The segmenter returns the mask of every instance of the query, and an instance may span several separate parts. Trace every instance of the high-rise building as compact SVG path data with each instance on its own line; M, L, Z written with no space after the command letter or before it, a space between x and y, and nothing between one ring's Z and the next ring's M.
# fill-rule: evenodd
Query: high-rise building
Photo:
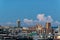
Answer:
M18 18L17 23L17 27L20 27L20 20Z
M46 23L46 27L48 30L51 26L51 23L49 22Z
M46 24L46 34L51 34L49 33L53 34L53 29L51 28L51 24L52 23L48 22Z

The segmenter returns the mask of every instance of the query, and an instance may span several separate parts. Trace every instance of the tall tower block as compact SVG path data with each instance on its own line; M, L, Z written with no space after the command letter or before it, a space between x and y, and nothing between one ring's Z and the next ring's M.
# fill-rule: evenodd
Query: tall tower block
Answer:
M49 22L46 23L46 27L48 30L51 26L51 23Z
M18 18L17 23L17 27L20 27L20 20Z
M51 23L50 22L46 22L46 34L52 33L51 27Z

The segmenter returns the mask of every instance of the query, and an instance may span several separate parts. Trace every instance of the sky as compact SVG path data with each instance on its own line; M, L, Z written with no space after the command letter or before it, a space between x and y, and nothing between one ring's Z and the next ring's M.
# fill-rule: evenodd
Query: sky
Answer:
M16 23L16 20L19 19L20 19L21 22L30 23L33 21L37 21L35 20L39 21L37 20L41 21L42 19L42 18L45 20L45 17L47 21L47 18L51 18L48 20L51 21L53 20L54 22L58 22L59 24L60 18L60 0L0 0L0 24L6 24L11 22ZM41 14L42 16L42 17L41 19ZM39 17L38 18L38 16L39 16ZM50 20L50 19L51 19L52 20Z

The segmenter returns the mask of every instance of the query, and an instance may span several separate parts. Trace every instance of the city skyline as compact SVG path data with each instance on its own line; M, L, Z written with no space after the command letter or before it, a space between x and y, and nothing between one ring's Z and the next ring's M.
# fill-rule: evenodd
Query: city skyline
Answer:
M0 40L60 40L60 0L0 0Z
M18 0L19 1L15 0L0 0L0 24L6 24L10 22L15 23L16 23L16 20L19 19L23 22L25 20L30 21L29 24L31 21L42 20L38 18L40 17L37 18L38 13L39 14L44 14L42 16L44 19L45 21L45 17L48 18L46 17L50 17L52 18L48 20L56 22L59 24L60 24L59 20L60 21L59 17L60 19L60 10L59 12L60 8L60 4L59 6L60 2L60 0L47 0L49 1L43 0L37 0L39 1L35 0L31 0L29 1L27 0L26 1L22 0L24 1Z

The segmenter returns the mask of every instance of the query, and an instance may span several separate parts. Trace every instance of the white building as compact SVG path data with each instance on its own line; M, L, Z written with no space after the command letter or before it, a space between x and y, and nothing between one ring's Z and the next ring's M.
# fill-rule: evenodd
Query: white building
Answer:
M55 38L60 39L60 26L58 26L58 28L54 31L58 31L55 33Z

